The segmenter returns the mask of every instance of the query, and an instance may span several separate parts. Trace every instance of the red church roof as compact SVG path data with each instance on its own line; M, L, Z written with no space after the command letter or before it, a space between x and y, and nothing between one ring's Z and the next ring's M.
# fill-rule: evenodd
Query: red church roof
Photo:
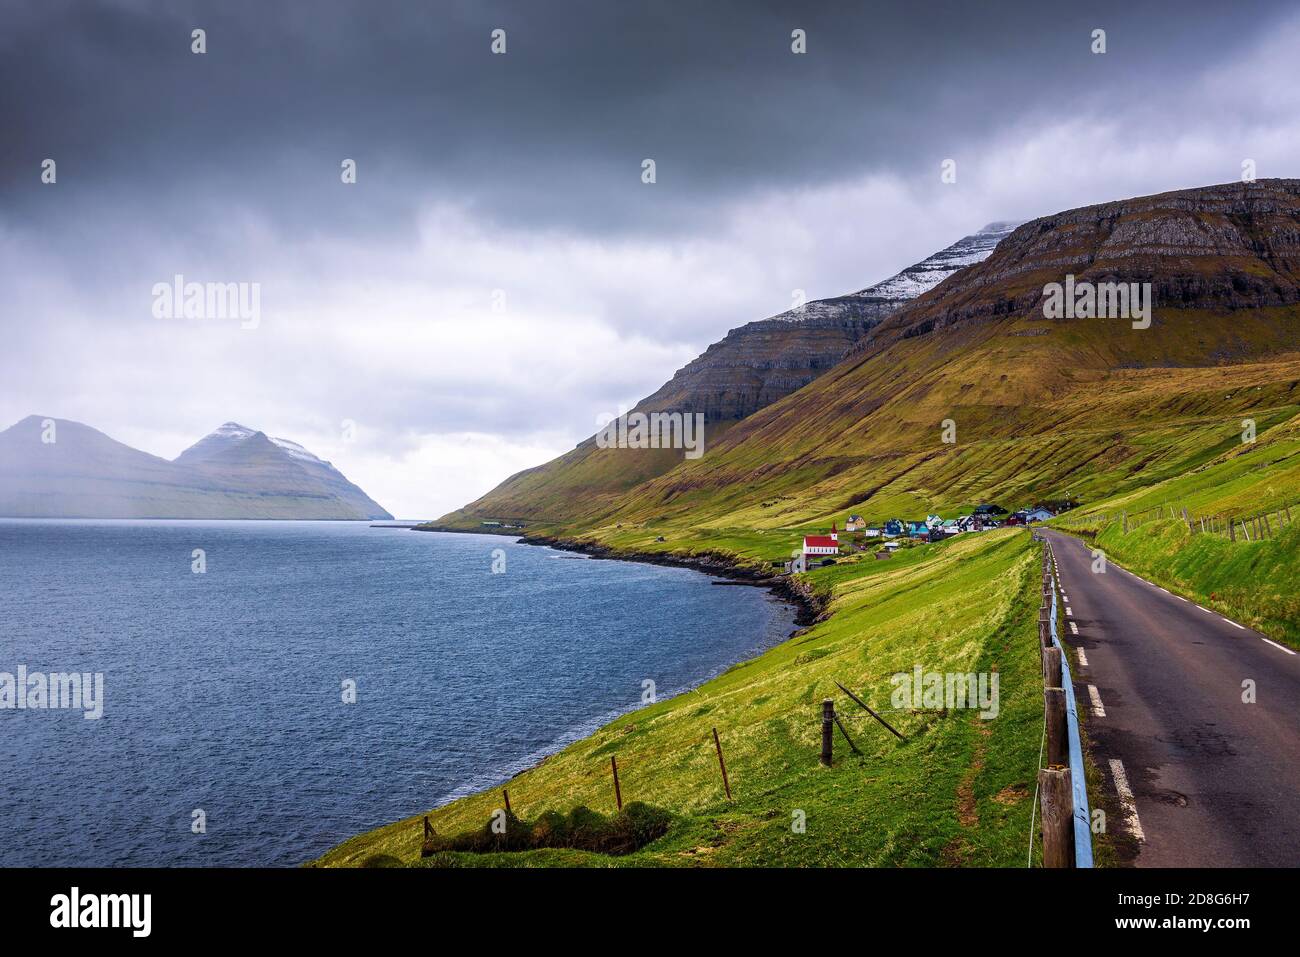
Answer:
M837 540L829 536L804 536L804 547L827 547L838 548L839 544Z

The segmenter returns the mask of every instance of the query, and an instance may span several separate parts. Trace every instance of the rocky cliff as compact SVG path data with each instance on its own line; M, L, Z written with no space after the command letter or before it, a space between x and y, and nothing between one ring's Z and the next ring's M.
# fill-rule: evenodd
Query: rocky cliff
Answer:
M969 265L982 261L1016 224L994 223L880 283L843 296L813 301L783 313L736 328L675 374L664 386L637 404L632 411L704 413L708 443L718 440L731 426L804 387L838 363L881 322L916 297ZM560 458L515 475L456 515L445 517L450 521L495 518L561 521L596 510L638 484L669 471L683 459L680 450L599 449L591 437Z
M1176 191L1071 210L1031 221L1012 231L986 259L909 304L855 345L859 351L904 335L916 335L977 320L1035 313L1040 308L1045 284L1063 282L1068 273L1077 281L1150 283L1157 311L1192 308L1214 312L1290 305L1300 301L1300 180L1261 180Z

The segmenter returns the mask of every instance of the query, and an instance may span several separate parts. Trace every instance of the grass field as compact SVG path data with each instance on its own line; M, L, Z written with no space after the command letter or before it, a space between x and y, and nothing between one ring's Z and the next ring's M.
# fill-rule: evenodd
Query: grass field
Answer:
M634 711L507 782L513 812L526 819L583 805L606 814L615 810L609 758L617 756L624 801L644 801L673 815L667 835L624 857L557 849L501 853L443 853L422 862L420 816L355 837L319 858L316 866L409 865L467 866L918 865L1024 866L1042 717L1035 609L1038 604L1038 551L1024 531L1006 529L905 551L887 562L864 557L814 571L808 580L830 598L830 616L777 647L686 694ZM973 709L892 710L890 676L919 666L926 672L997 672L999 684L998 716L983 721ZM499 788L451 803L430 813L433 826L444 836L481 828L503 803ZM833 698L863 756L853 756L837 730L833 768L819 766L821 700ZM837 680L854 690L908 738L900 742L834 687ZM712 738L715 726L723 744L734 800L726 801ZM757 543L736 542L737 549L763 551Z
M1236 436L1228 447L1195 469L1139 489L1110 496L1056 522L1063 528L1086 536L1111 557L1129 569L1267 635L1300 648L1300 528L1285 523L1286 512L1300 520L1300 418L1295 415L1261 423L1257 442L1244 444ZM1223 534L1201 533L1198 517L1239 518L1270 514L1273 537L1248 542L1240 532L1234 542ZM1181 514L1185 508L1198 531L1176 518L1154 518L1152 509Z

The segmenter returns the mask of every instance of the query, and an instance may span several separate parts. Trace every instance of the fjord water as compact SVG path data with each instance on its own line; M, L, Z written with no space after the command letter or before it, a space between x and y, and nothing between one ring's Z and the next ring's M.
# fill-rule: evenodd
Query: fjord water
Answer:
M709 577L689 570L591 559L498 537L369 528L365 523L0 521L0 672L102 672L105 682L103 719L90 721L74 710L0 710L0 865L297 865L365 829L426 810L452 797L494 784L641 702L643 680L653 680L660 696L683 690L788 635L794 611L758 588L713 586ZM192 834L193 811L206 816L206 834ZM206 573L192 571L194 549L205 551ZM343 702L344 680L356 681L356 703ZM491 573L496 548L504 558L505 572Z

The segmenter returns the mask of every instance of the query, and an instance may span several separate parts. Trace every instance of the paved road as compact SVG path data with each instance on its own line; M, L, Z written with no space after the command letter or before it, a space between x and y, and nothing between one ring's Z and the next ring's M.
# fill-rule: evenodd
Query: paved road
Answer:
M1107 822L1138 838L1137 866L1300 866L1300 658L1256 633L1108 563L1105 575L1092 573L1092 548L1059 531L1040 531L1053 544L1063 596L1060 638L1076 650L1072 653L1076 698L1086 717L1094 757L1104 774L1108 805L1119 808L1121 820ZM1243 681L1254 681L1256 703L1243 703Z

